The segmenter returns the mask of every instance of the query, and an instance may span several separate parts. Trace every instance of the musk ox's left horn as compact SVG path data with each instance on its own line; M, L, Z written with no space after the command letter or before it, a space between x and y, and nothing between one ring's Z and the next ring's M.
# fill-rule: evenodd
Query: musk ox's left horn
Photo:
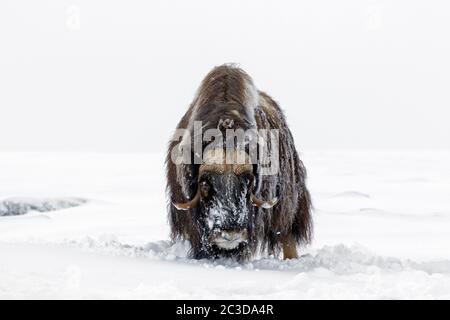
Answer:
M278 202L278 198L276 196L274 199L267 201L261 200L256 197L253 193L251 193L250 200L254 206L266 209L269 209L275 206Z
M200 192L198 191L195 196L191 201L184 203L173 203L174 206L179 210L188 210L196 207L197 206L200 199Z

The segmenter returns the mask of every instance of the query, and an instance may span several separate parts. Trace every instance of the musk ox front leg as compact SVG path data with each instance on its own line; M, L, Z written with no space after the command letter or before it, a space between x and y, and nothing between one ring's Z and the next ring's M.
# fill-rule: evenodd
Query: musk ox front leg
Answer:
M284 260L289 259L297 259L298 255L296 245L296 241L293 235L289 234L282 238L283 258Z

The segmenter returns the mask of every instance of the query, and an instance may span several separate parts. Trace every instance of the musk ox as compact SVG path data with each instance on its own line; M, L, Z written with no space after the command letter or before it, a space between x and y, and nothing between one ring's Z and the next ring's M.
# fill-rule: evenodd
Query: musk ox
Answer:
M197 259L208 258L231 257L241 261L249 258L259 250L278 255L282 250L284 259L297 258L297 245L309 243L312 235L312 224L310 195L305 185L306 171L297 152L283 113L276 102L267 94L256 89L250 76L237 66L227 64L215 68L204 78L192 103L179 123L175 134L170 142L166 159L168 206L172 240L185 239L191 243L191 256ZM235 132L244 132L243 136Z

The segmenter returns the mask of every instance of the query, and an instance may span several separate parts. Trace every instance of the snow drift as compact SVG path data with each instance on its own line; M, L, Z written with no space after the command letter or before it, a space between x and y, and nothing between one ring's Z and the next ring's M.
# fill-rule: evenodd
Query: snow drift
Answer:
M193 260L186 257L190 246L185 242L171 243L168 239L169 232L164 194L163 154L50 154L46 153L18 154L0 154L0 200L16 194L15 202L28 209L28 214L0 217L0 298L96 298L273 299L450 299L450 258L447 251L450 238L450 200L448 196L450 173L446 168L450 160L450 151L390 151L376 150L347 151L318 150L306 152L303 156L309 173L309 184L314 204L315 236L312 246L300 248L300 258L286 261L263 253L247 263L241 264L231 260ZM62 205L45 205L47 199L62 201ZM13 212L26 212L22 209Z

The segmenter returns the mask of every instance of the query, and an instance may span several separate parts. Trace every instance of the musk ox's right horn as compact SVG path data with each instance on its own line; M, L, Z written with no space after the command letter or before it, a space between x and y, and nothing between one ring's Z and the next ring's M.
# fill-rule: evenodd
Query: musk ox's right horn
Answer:
M266 209L269 209L275 206L278 202L278 197L275 197L274 199L266 201L258 199L253 193L251 193L250 198L250 200L254 206L259 207Z
M197 206L200 199L200 193L198 190L195 196L191 201L184 203L173 203L174 206L179 210L188 210L196 207Z

